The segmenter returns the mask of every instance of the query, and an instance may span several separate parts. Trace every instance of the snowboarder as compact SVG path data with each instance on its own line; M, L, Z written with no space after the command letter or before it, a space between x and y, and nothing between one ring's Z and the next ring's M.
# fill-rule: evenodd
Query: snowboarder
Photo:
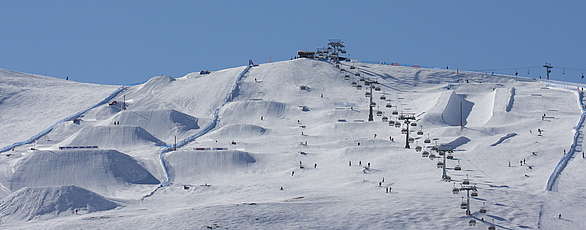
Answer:
M357 146L360 146L360 142L359 143L358 141Z
M392 143L392 136L389 136L389 139Z
M349 165L351 168L352 164L351 161L349 161Z
M583 151L582 153L582 157L585 158L585 155ZM13 150L14 152L14 149Z
M261 121L265 119L264 118L262 115L260 118Z
M323 98L323 92L321 95L321 98Z
M523 161L521 159L520 161L520 166L524 165L523 164Z
M304 132L302 130L301 135L304 136Z
M378 185L380 188L382 186L382 182L379 182Z
M511 162L509 160L508 165L508 167L511 167Z
M389 188L387 186L386 191L386 193L389 193Z
M566 150L564 148L563 152L564 156L566 154Z
M392 190L392 187L390 186L388 188L390 194Z
M299 162L299 167L302 168L302 161Z
M361 161L359 161L359 166L361 166Z
M292 171L291 174L291 176L294 176L294 171Z
M367 167L369 170L370 168L370 164L371 166L370 162L368 162Z
M314 168L317 168L317 163L315 163L314 166Z
M558 216L559 219L563 218L562 217L561 212Z
M382 181L383 183L385 180L383 176Z
M377 134L374 134L374 140L377 136Z
M285 189L281 186L280 189L282 191Z

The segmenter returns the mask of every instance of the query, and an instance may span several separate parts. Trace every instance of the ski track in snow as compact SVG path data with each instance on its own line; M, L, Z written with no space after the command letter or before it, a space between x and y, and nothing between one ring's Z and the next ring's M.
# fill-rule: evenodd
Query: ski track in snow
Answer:
M573 158L577 148L579 144L578 142L582 134L581 130L583 129L585 117L584 108L584 101L583 103L584 97L583 92L578 92L578 98L582 113L578 122L576 126L574 135L573 142L569 150L564 156L557 164L555 168L549 177L547 182L546 191L557 191L556 186L557 180L562 172L566 167L569 161Z
M101 101L94 105L84 110L67 117L63 119L58 121L52 125L38 133L34 135L26 140L14 143L10 145L0 148L0 153L8 151L12 149L23 145L30 144L46 135L52 131L56 126L64 122L70 121L80 117L89 111L102 105L107 103L114 98L127 89L127 87L120 87L107 97Z
M240 82L253 66L248 66L241 72L240 72L235 81L232 88L229 93L225 98L223 103L218 107L213 112L211 120L207 126L197 133L182 140L178 142L176 146L170 145L165 146L159 153L159 158L162 169L165 177L161 184L155 189L151 192L143 197L142 199L147 198L155 194L157 190L163 187L170 186L172 178L169 177L168 168L168 164L165 158L165 154L169 152L173 151L174 148L178 148L182 147L191 142L215 129L219 121L219 113L222 108L228 103L232 101L238 95L239 87Z

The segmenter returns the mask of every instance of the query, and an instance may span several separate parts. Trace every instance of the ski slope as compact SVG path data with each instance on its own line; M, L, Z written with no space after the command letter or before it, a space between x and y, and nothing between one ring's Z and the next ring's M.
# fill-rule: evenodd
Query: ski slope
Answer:
M191 73L179 78L157 76L140 85L123 88L75 83L50 78L21 75L0 79L0 86L29 97L60 98L64 95L83 94L88 98L63 104L55 98L47 105L32 100L18 101L13 94L0 92L2 116L14 117L24 114L18 125L31 128L5 140L6 144L21 142L55 123L43 137L0 155L0 226L12 229L324 229L485 229L492 225L500 229L584 229L583 194L585 190L582 153L583 97L576 85L478 73L361 63L343 63L339 65L307 59L284 61L215 71L208 74ZM465 179L478 188L478 196L470 198L471 216L459 207L465 192L453 193L454 186L459 186ZM416 117L415 126L410 126L411 148L407 149L399 115L409 113ZM438 153L431 149L436 145L441 149L454 149L446 161L446 171L453 181L442 181ZM367 81L378 81L372 93L374 121L368 123L369 103ZM30 88L44 84L64 90L35 91ZM64 119L81 111L79 124ZM50 112L48 117L25 109ZM21 77L27 79L21 86L14 82ZM30 207L30 211L17 210L19 206ZM476 220L476 226L468 226L470 220Z

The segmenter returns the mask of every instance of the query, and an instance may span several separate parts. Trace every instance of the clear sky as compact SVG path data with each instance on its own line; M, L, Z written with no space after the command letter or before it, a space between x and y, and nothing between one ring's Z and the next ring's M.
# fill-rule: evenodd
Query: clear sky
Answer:
M76 81L115 84L128 84L141 82L155 75L181 76L187 73L207 69L213 70L247 64L248 59L263 62L290 59L298 49L312 50L325 44L329 38L338 38L346 42L350 56L361 60L405 63L436 67L444 67L512 73L518 71L521 75L534 77L545 72L539 67L547 61L560 68L554 68L553 79L575 81L581 73L586 74L586 1L547 0L483 0L323 1L317 0L273 1L224 1L220 0L206 1L154 1L108 0L97 1L16 0L0 2L0 68L64 78L68 76Z

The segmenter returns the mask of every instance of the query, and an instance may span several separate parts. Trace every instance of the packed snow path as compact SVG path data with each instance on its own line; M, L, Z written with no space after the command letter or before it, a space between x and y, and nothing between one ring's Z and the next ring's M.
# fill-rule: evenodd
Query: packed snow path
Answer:
M109 95L109 96L104 99L91 107L84 110L76 113L56 122L47 128L38 133L31 137L23 141L17 142L7 146L0 148L0 153L8 151L16 147L33 143L34 142L51 132L56 126L64 122L71 121L80 117L86 113L91 110L107 103L111 100L116 97L127 89L127 87L120 87Z

